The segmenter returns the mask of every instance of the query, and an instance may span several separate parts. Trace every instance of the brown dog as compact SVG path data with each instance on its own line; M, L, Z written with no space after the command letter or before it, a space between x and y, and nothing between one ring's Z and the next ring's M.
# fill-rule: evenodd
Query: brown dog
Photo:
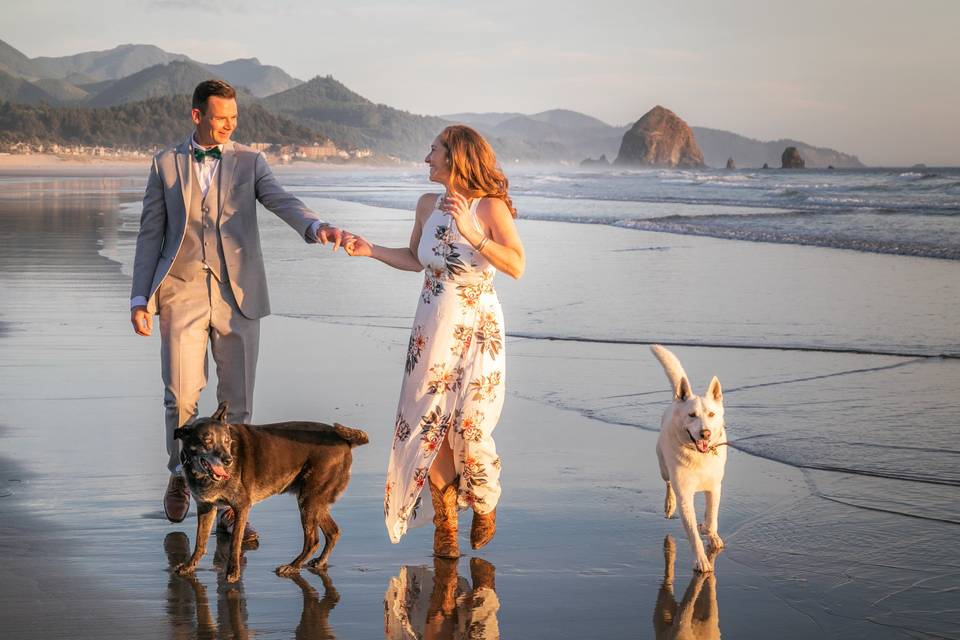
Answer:
M302 552L289 564L276 568L277 574L287 576L298 573L304 562L314 554L319 546L318 528L323 531L325 544L321 555L309 562L309 567L324 568L339 535L339 530L328 509L347 487L352 460L352 447L368 443L367 433L338 424L331 425L312 422L288 422L256 426L224 423L227 406L222 402L213 415L175 430L174 437L182 441L181 461L190 491L198 506L198 526L194 551L189 561L177 567L176 572L181 575L193 572L206 551L207 540L213 527L218 505L233 507L235 521L226 578L227 582L236 582L240 576L242 539L251 506L267 497L283 492L297 492L304 539Z

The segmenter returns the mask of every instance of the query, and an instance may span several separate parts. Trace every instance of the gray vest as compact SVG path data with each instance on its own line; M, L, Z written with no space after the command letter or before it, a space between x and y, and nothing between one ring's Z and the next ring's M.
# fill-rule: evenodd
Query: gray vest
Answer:
M191 202L187 218L183 240L176 258L168 273L182 280L190 281L206 267L220 282L226 282L228 277L224 266L225 262L218 224L219 216L218 195L222 161L212 179L206 196L203 195L195 173L191 182Z

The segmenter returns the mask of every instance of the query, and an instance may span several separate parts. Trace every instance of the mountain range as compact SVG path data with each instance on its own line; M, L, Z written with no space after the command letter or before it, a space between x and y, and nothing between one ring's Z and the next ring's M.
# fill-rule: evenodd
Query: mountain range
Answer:
M622 138L631 125L613 126L583 113L559 109L532 114L512 113L461 113L438 116L419 115L370 101L329 76L318 76L306 82L296 79L278 67L261 64L257 58L238 59L218 64L203 63L150 45L125 44L106 51L86 52L70 56L30 58L0 39L0 100L11 104L43 106L45 114L56 108L109 108L170 96L189 95L198 82L209 77L220 77L237 87L243 105L258 105L277 118L272 122L289 133L295 125L304 127L346 149L368 148L378 154L419 161L438 132L453 121L476 127L491 143L503 162L577 163L592 156L616 157ZM809 167L863 167L855 156L793 140L758 141L730 132L693 126L693 131L708 166L722 167L731 156L738 167L779 166L780 155L786 146L797 146ZM4 131L6 140L17 132ZM257 133L270 134L263 127ZM0 111L11 108L0 104Z

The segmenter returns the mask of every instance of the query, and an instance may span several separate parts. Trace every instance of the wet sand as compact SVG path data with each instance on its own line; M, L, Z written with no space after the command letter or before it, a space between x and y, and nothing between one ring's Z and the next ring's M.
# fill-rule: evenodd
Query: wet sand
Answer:
M326 579L306 572L298 582L271 573L300 549L300 531L295 500L276 496L253 509L262 544L247 553L242 583L230 587L219 580L212 546L194 580L167 571L193 541L194 513L180 526L166 523L159 505L165 483L157 337L137 340L129 329L126 311L129 279L121 265L100 255L112 243L129 241L129 221L117 212L139 199L142 180L120 178L92 185L84 181L36 187L21 198L0 198L0 322L0 585L4 637L293 637L375 638L384 636L384 595L400 574L422 575L424 592L435 592L430 530L414 530L398 545L389 545L382 521L382 483L407 336L405 308L413 311L413 296L393 291L402 280L386 280L390 292L376 293L377 270L344 262L342 257L316 254L321 277L308 279L310 296L348 299L353 313L297 313L303 293L286 284L284 259L270 266L276 315L264 321L255 413L258 422L300 418L342 422L368 430L372 443L356 451L352 485L332 511L343 532ZM505 464L497 540L475 555L495 566L498 628L503 637L657 637L672 598L664 583L666 535L676 540L672 599L699 588L698 611L706 635L716 626L728 637L957 637L956 560L949 553L957 526L826 501L810 472L731 450L719 526L728 547L717 559L716 577L701 582L691 572L692 558L679 522L662 519L662 486L654 459L655 433L615 423L621 410L646 427L654 427L668 398L664 376L643 345L558 342L509 337L509 396L496 437ZM730 425L776 408L776 402L735 388L771 378L800 379L814 371L872 366L891 356L774 353L686 347L678 350L698 390L717 372L727 386ZM541 260L558 264L574 241L611 247L693 245L707 261L726 245L715 240L521 220L521 231ZM797 270L816 267L831 250L790 250ZM506 313L536 314L520 302L521 288L503 284ZM533 272L527 286L550 286L546 274ZM343 207L339 215L359 223L360 208ZM401 226L400 218L385 212L378 224ZM417 629L430 611L411 607ZM457 569L469 586L470 569L465 556ZM212 380L200 406L213 410ZM356 270L356 281L343 282L348 270Z

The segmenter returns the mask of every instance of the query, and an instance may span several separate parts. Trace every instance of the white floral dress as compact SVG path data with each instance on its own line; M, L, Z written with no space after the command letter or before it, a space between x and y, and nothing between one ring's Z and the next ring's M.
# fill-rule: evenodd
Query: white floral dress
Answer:
M384 513L390 541L397 543L410 527L416 527L432 520L433 510L431 499L420 495L428 481L428 472L445 437L449 439L459 480L458 504L461 509L471 508L482 514L493 510L500 496L500 462L492 437L504 400L505 366L503 315L493 284L495 268L461 236L452 217L435 207L424 222L417 254L426 274L410 337L385 488ZM477 199L469 207L474 224L480 228L476 218Z

